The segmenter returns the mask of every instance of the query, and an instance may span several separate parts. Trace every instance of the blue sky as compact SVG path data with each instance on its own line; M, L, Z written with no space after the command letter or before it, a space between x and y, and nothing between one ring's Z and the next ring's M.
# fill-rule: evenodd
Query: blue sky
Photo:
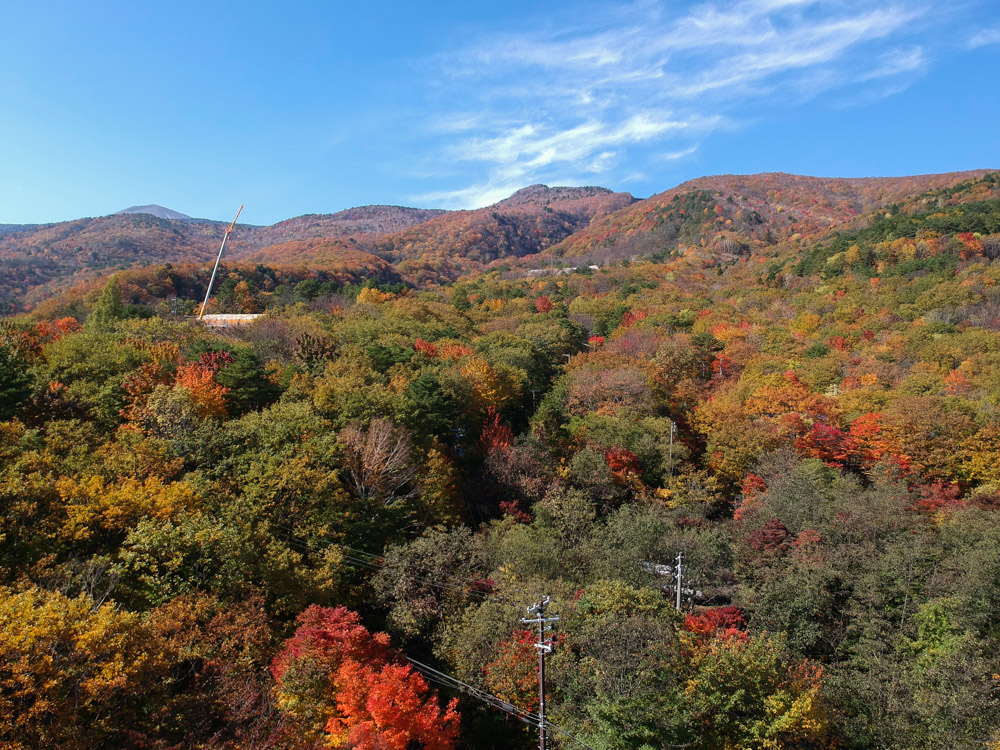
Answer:
M898 175L1000 166L1000 1L976 0L931 3L914 0L721 0L693 3L648 0L632 3L488 2L298 2L285 9L271 2L6 2L0 10L0 223L43 222L106 214L132 204L157 203L196 216L227 220L242 202L246 222L264 224L295 216L375 203L461 208L485 206L530 183L601 185L644 197L705 174L783 171L826 176Z

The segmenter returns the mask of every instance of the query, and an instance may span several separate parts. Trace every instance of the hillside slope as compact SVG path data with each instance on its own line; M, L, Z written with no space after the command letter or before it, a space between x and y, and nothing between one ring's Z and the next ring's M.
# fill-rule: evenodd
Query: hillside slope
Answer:
M594 220L636 202L633 196L596 187L571 188L536 185L522 189L509 198L482 209L450 212L425 223L400 232L375 238L373 252L396 264L400 272L414 283L421 284L453 280L464 274L480 270L489 262L538 254L590 225Z
M383 268L384 262L372 262L373 254L392 264L408 260L413 283L425 283L453 277L494 259L537 253L588 225L591 220L634 202L634 197L600 188L553 188L533 185L494 205L474 211L450 211L379 205L358 207L332 214L308 214L264 227L237 226L226 254L229 259L323 269L329 263L341 270L360 260L359 268ZM114 215L39 226L8 226L0 234L0 297L7 311L29 309L38 302L79 282L105 275L111 270L165 263L207 262L217 252L225 224L160 217L139 206Z
M683 245L723 245L723 251L735 253L755 247L771 245L795 235L810 239L850 223L863 213L929 191L945 188L985 174L991 170L975 170L962 172L887 178L823 178L777 173L711 176L695 179L605 216L548 250L549 254L589 260L607 260L674 250Z
M381 205L372 205L353 208L332 214L309 214L282 221L268 226L251 228L234 236L232 252L235 258L271 245L290 242L380 234L402 231L447 213L440 209L426 209Z
M729 175L698 178L644 200L602 188L530 186L489 207L465 212L367 205L331 214L299 216L267 227L239 226L230 241L227 259L289 268L325 270L358 278L374 271L381 278L398 275L418 287L450 281L493 265L512 264L528 269L562 257L573 266L637 257L663 258L670 253L696 251L724 261L757 253L794 252L828 234L871 221L871 211L943 190L988 171L975 171L893 178L818 178L776 173L743 176ZM224 223L163 219L144 212L33 226L8 225L0 228L0 309L9 312L24 310L81 282L100 278L113 270L169 263L206 263L215 256L224 230ZM948 201L974 200L975 196L949 196Z
M0 310L29 309L40 300L66 289L78 282L99 277L113 270L164 263L207 262L217 254L225 223L161 218L145 211L42 225L6 225L0 233ZM407 208L391 206L366 206L326 215L307 215L264 227L239 226L233 234L227 257L236 259L270 245L330 238L357 236L404 229L442 214L440 210Z

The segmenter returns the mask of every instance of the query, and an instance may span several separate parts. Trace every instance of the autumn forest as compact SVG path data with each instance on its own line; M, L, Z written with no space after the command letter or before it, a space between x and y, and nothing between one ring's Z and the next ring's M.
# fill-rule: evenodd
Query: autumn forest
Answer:
M237 225L210 299L209 313L258 313L250 325L212 329L195 320L225 225L133 214L0 229L0 635L0 748L516 750L538 747L538 636L526 607L550 597L545 713L550 747L604 750L974 750L1000 746L1000 175L984 170L902 178L826 179L777 174L700 178L644 200L598 188L530 188L477 211L428 211L379 205L259 227Z

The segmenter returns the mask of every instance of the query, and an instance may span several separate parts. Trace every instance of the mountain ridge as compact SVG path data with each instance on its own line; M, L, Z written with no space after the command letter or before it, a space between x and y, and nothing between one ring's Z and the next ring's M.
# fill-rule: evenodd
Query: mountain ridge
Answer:
M697 177L645 199L599 187L526 186L502 201L480 209L451 211L374 204L350 208L331 214L306 214L263 227L239 224L227 251L226 261L316 269L358 267L386 272L385 263L412 285L425 286L504 264L527 268L564 257L574 265L667 253L688 245L725 257L737 257L800 237L816 237L837 227L847 227L875 208L934 189L942 189L990 171L978 170L884 178L821 178L777 172ZM30 309L41 300L114 270L168 263L203 263L215 257L225 226L222 222L166 219L142 211L42 225L4 225L0 230L0 298L8 312Z
M580 232L549 249L548 254L569 257L588 257L601 249L605 258L655 252L649 245L658 243L655 229L679 218L670 214L670 207L679 197L704 192L713 200L719 196L725 205L714 211L722 220L716 230L725 239L750 245L757 241L768 243L794 235L813 236L852 221L866 212L911 196L946 187L989 174L996 170L979 169L932 174L895 177L835 178L814 177L780 172L769 172L746 175L716 175L694 178L602 218ZM615 253L607 252L608 248L617 248Z

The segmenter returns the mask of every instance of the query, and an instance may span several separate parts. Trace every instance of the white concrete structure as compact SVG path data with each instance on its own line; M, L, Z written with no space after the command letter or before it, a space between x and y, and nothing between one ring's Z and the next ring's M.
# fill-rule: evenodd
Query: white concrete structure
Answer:
M202 322L209 327L214 328L218 328L233 327L249 325L264 315L262 314L207 314L202 317Z

